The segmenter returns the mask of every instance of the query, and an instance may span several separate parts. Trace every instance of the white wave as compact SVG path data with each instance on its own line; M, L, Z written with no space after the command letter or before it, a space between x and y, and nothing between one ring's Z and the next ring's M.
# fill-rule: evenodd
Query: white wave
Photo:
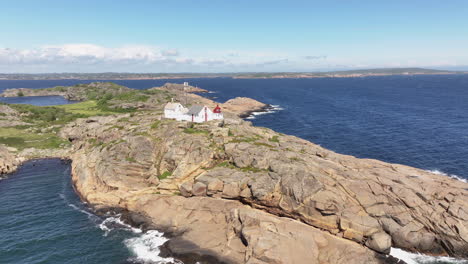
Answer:
M93 214L85 210L81 209L77 206L73 204L69 203L67 205L72 208L87 215L89 219L90 218L93 218L98 217Z
M119 213L118 215L106 218L103 222L98 225L99 228L104 231L104 236L107 236L115 227L123 229L125 229L134 233L138 234L142 233L142 230L138 228L132 227L131 225L127 224L120 219L121 215Z
M279 105L271 105L272 109L276 111L280 111L285 109L283 108Z
M412 253L396 248L391 248L390 255L407 263L408 264L433 264L440 263L463 264L468 264L468 260L465 260L448 257L438 257L425 255L417 253Z
M163 236L163 233L155 230L150 230L145 233L137 237L124 240L124 243L134 256L136 260L141 261L145 263L158 263L162 264L167 263L171 263L184 264L179 261L172 258L164 258L159 256L160 252L159 247L169 240Z
M264 111L252 112L248 117L244 118L247 119L251 120L256 118L256 116L268 114L274 113L285 109L283 108L278 105L270 105L270 108L269 108Z
M467 183L468 183L468 180L460 177L461 176L459 176L452 174L448 174L436 169L434 170L425 170L428 172L439 175L447 176L454 179Z

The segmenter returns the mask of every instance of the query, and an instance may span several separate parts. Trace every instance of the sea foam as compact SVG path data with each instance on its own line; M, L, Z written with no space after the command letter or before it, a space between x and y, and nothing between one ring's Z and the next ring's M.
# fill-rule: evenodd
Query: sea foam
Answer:
M125 239L124 243L134 256L134 259L140 262L147 263L170 264L168 263L183 264L183 262L176 260L172 258L164 258L160 256L159 257L160 251L159 247L169 240L163 236L163 233L155 230L150 230L145 233L137 237L133 238Z
M391 250L390 255L407 263L408 264L434 264L438 263L463 264L468 264L468 260L465 260L448 257L438 257L425 255L417 253L411 253L398 248L391 248Z
M121 220L120 216L122 215L118 214L116 216L112 216L105 219L102 223L98 225L99 228L105 232L103 236L107 236L110 232L116 228L124 229L133 233L137 234L141 234L142 230L138 228L132 227L133 226L127 224Z
M253 112L247 117L244 119L255 119L257 115L262 115L274 113L285 109L283 108L278 105L270 105L270 108L266 109L265 111Z
M425 170L428 172L439 175L447 176L453 179L455 179L463 182L468 183L468 180L460 177L461 176L459 176L452 174L448 174L436 169L434 170Z

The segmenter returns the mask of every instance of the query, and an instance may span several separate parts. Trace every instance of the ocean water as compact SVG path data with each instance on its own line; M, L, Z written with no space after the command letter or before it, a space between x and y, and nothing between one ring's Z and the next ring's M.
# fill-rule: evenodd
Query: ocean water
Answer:
M254 125L268 127L280 132L301 137L340 153L418 167L432 172L466 181L468 177L468 75L451 75L447 76L396 76L353 78L283 79L251 79L207 78L168 80L118 80L114 82L136 89L145 89L169 82L181 83L186 81L212 92L203 95L220 102L239 96L250 97L275 106L269 113L256 113L248 118ZM0 263L63 263L63 259L70 259L68 263L125 263L131 261L148 262L152 259L159 263L166 261L158 259L158 246L166 239L157 231L142 234L120 223L118 217L102 219L86 212L86 206L80 203L69 184L69 166L47 160L38 162L35 170L29 162L21 170L0 183L0 222L6 219L12 223L20 223L16 230L14 224L0 226ZM76 80L14 81L0 80L0 92L7 88L42 88L92 82ZM466 261L415 255L393 248L392 255L399 256L410 264L449 263L468 263ZM54 205L50 215L36 209L39 222L35 222L36 213L23 215L16 207L22 208L55 194L55 202L35 206L39 209ZM55 104L57 99L16 98L24 103L44 105ZM33 176L52 172L56 175L52 182L45 185L46 193L34 187L51 177ZM29 204L26 199L12 200L22 192L35 198ZM67 223L64 230L56 222L44 229L44 223L53 222L57 219ZM48 184L56 183L60 179L62 188L51 188ZM28 233L21 229L23 223L28 224ZM34 181L36 185L27 185L28 177ZM80 245L78 254L71 245ZM47 259L45 262L30 262L36 259ZM59 238L48 238L49 231ZM9 185L18 185L8 193ZM45 241L39 242L33 240L38 236ZM3 199L9 200L8 209ZM61 193L67 200L61 199Z
M275 106L279 110L272 114L257 113L251 120L255 125L268 127L280 132L297 136L308 140L339 153L403 164L458 177L468 179L468 75L424 75L422 76L393 76L349 78L283 79L253 79L207 78L164 80L117 80L113 82L137 89L145 89L156 86L160 86L167 82L187 82L213 92L204 95L220 102L239 96L250 97ZM40 88L81 83L88 83L93 81L72 80L16 81L0 80L0 92L7 88Z
M49 264L81 264L85 263L100 264L149 263L173 263L172 259L159 257L158 246L162 245L167 239L162 236L163 234L155 230L144 233L140 230L129 226L120 221L119 216L99 217L91 213L75 193L71 185L70 164L57 159L45 159L26 162L16 173L11 174L5 179L0 180L0 264L32 264L36 263Z

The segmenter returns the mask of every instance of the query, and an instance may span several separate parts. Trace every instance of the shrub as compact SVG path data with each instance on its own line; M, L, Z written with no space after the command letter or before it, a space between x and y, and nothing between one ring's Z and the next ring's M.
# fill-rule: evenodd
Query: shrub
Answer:
M165 172L158 176L158 177L160 180L165 179L170 176L172 175L172 173L168 171L165 171Z

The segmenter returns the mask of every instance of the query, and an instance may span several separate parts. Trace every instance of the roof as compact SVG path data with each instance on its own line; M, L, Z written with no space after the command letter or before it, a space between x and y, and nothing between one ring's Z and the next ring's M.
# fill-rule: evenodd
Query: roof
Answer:
M218 104L214 109L213 112L216 113L221 113L221 109Z
M194 115L198 114L201 110L202 111L205 106L203 105L193 105L195 106L191 106L188 111L188 114L191 115L193 114Z
M179 103L173 103L169 102L171 103L167 103L164 108L164 109L171 110L175 110L179 104L181 107L181 104Z

